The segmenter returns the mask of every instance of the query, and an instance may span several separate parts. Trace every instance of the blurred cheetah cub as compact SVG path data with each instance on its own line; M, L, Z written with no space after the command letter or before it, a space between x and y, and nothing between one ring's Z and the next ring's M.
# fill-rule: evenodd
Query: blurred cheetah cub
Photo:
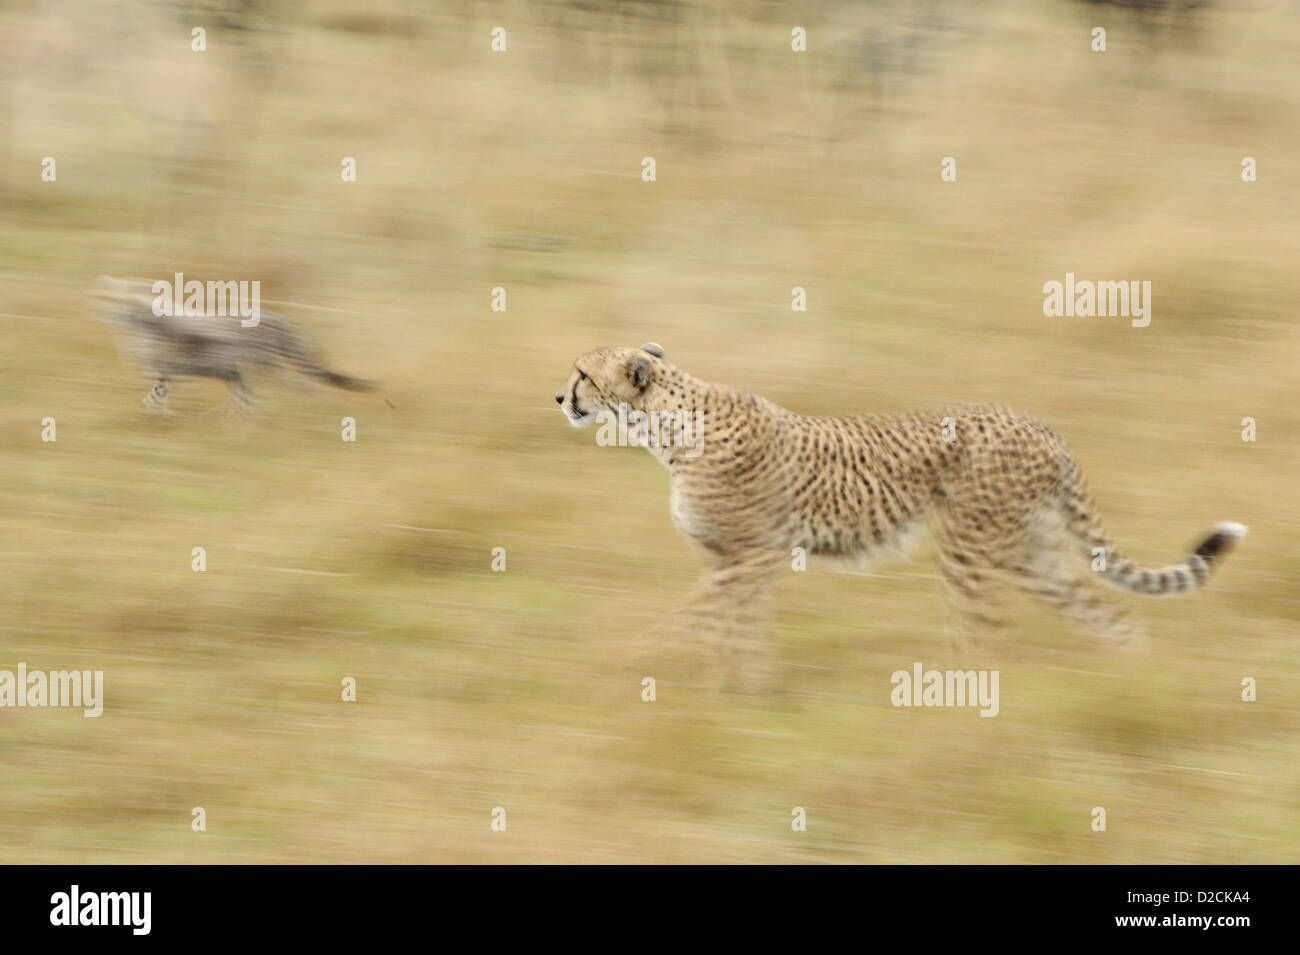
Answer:
M337 387L355 391L373 390L375 383L334 372L319 364L310 348L298 336L288 318L261 310L258 324L246 328L238 315L155 316L153 282L100 276L87 292L89 317L121 326L124 350L156 377L154 384L142 401L147 411L157 414L174 414L165 405L173 378L208 377L223 380L231 392L226 410L242 411L251 406L251 395L246 380L247 373L257 368L269 370L287 367Z
M679 529L702 544L714 562L701 587L713 622L751 618L769 583L803 554L853 561L890 552L913 528L932 527L939 541L939 567L961 612L958 636L976 636L998 623L995 597L1000 584L1009 583L1048 603L1090 632L1121 642L1132 636L1123 607L1107 601L1097 582L1148 597L1180 596L1200 589L1247 529L1237 523L1219 523L1182 561L1150 570L1123 556L1105 534L1077 464L1061 440L1043 424L1003 410L973 410L886 416L810 417L794 413L751 393L697 379L667 361L660 345L604 348L579 357L555 400L570 423L580 427L597 419L694 421L694 447L678 440L641 441L670 474L670 514Z

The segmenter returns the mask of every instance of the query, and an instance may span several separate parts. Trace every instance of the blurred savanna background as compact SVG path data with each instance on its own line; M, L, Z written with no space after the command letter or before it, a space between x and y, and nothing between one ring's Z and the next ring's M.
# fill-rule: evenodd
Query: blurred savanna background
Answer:
M1297 504L1300 8L1281 2L1112 5L1075 2L414 2L194 3L17 0L0 12L0 668L103 670L104 716L63 709L0 710L0 862L1286 862L1300 851ZM772 686L738 688L658 642L703 564L668 518L667 474L641 450L602 447L564 422L552 397L581 352L650 340L693 375L748 388L801 413L889 412L953 402L999 402L1045 419L1071 444L1118 545L1148 565L1176 560L1217 519L1248 523L1252 534L1199 596L1134 603L1151 637L1140 652L1090 644L1052 613L1026 602L981 665L1001 671L1001 714L890 706L892 671L950 666L937 573L926 557L848 577L816 564L780 584L768 638L781 674ZM86 319L83 292L99 273L158 279L260 280L264 307L289 315L338 370L383 381L379 394L342 393L288 377L256 382L257 414L234 422L201 415L226 397L216 381L178 381L166 422L142 414L149 378L119 353L110 327ZM1152 320L1044 317L1042 284L1078 278L1152 282ZM1241 701L1242 678L1258 681L1258 702ZM640 700L645 675L658 679L656 702ZM507 832L490 830L493 808L507 809ZM339 699L345 677L357 680L357 703ZM807 289L807 312L792 311L792 288ZM356 419L357 441L340 440L342 418Z

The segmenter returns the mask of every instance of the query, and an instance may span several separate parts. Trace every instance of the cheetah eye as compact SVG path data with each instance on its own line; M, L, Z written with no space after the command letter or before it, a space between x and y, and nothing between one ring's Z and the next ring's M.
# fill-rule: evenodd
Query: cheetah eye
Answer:
M584 381L588 377L585 372L579 370L579 381Z

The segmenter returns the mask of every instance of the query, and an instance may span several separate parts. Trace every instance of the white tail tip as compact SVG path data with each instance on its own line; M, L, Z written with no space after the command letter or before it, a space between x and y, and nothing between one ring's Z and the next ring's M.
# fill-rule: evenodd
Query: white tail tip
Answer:
M1235 539L1240 539L1245 537L1248 531L1248 527L1240 523L1224 521L1215 525L1215 531L1229 536Z

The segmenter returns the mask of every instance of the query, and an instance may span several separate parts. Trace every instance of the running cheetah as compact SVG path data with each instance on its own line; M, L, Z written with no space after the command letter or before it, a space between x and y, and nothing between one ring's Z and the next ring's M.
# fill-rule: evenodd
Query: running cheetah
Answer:
M617 416L641 423L640 441L671 473L671 516L681 531L700 542L714 560L701 585L710 613L735 618L752 613L774 577L791 566L793 550L852 562L897 548L911 530L929 523L937 533L940 569L961 612L960 636L977 637L999 622L990 590L1007 580L1050 604L1091 632L1123 643L1135 635L1122 607L1105 599L1094 578L1143 596L1177 596L1198 590L1247 529L1238 523L1219 523L1183 562L1147 570L1121 555L1103 532L1080 470L1061 440L1045 425L1002 410L972 410L899 416L806 417L742 390L701 381L668 362L661 347L651 342L639 348L607 347L577 358L568 381L554 397L571 424L578 427ZM659 425L651 430L637 412Z
M100 276L87 293L91 317L123 327L125 350L155 376L155 382L142 403L151 414L172 414L166 403L173 378L208 377L224 380L231 393L226 410L242 411L251 406L251 396L246 379L249 369L288 367L342 389L366 392L376 387L375 383L334 372L319 364L286 317L261 310L257 325L244 328L238 316L156 316L153 312L153 286L150 282Z

